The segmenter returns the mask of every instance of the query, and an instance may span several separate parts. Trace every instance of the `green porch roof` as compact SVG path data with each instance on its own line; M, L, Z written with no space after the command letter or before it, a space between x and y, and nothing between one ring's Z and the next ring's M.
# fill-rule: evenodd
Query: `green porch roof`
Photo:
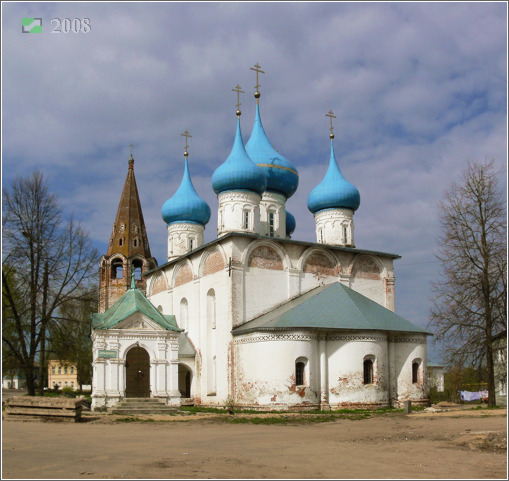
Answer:
M119 299L103 313L99 313L91 314L92 320L92 329L112 329L119 323L136 312L140 312L147 317L165 329L178 332L183 331L177 325L175 316L171 315L164 315L157 310L144 295L144 294L133 286Z
M338 282L329 285L316 288L282 305L269 313L260 316L232 330L232 334L236 335L256 331L295 329L302 328L325 329L393 331L431 334L390 310Z

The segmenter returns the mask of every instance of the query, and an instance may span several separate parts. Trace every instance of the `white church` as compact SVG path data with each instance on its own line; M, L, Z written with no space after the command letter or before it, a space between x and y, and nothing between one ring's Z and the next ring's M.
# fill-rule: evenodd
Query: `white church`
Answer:
M92 315L93 365L93 410L112 408L126 398L154 397L169 405L230 406L266 410L401 406L407 399L418 405L427 405L426 361L428 333L395 313L393 260L399 255L355 248L353 216L360 204L360 193L342 174L335 156L331 111L331 153L323 180L309 193L308 206L316 222L316 243L291 239L297 221L286 209L286 202L298 189L299 175L295 166L272 147L261 122L258 84L255 91L256 115L249 141L244 145L240 122L241 112L237 110L237 127L230 156L212 173L212 187L218 197L217 238L205 245L203 232L211 217L211 209L195 190L189 173L187 143L182 181L176 193L162 205L162 217L167 229L168 260L160 266L151 255L134 175L134 158L129 158L128 171L107 253L100 262L100 313Z

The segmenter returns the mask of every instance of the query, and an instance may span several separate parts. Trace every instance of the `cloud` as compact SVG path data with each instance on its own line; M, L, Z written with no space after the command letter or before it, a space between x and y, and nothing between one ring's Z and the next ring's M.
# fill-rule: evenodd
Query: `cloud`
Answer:
M190 130L190 164L193 181L200 195L210 204L213 214L205 233L206 241L215 238L217 201L209 182L213 172L228 156L234 139L236 98L231 89L239 83L246 93L241 99L243 136L247 143L255 114L254 91L256 76L249 68L258 61L262 67L260 105L264 127L274 146L300 170L300 189L286 204L298 223L293 239L314 241L314 217L307 211L307 195L325 174L329 156L329 120L325 115L331 108L335 114L335 153L344 174L361 192L361 205L354 218L357 247L402 254L403 258L396 262L397 311L424 326L429 308L429 282L438 274L437 265L431 263L438 233L437 202L469 160L498 159L504 192L507 152L507 6L498 2L466 3L80 3L3 4L3 112L2 161L4 185L14 176L39 168L46 172L66 209L75 212L99 247L107 245L127 169L130 143L134 144L135 170L153 255L163 262L166 254L166 229L159 210L180 184L183 166L184 130ZM90 34L51 34L51 18L91 18ZM43 17L43 35L21 35L21 17L29 15Z

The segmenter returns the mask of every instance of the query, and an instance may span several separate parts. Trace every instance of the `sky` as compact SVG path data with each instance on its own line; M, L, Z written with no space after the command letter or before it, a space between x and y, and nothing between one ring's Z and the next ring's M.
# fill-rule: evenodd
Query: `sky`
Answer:
M161 217L161 205L176 192L183 175L185 138L180 134L189 130L189 167L196 190L209 204L213 215L205 231L206 243L217 236L217 199L211 187L211 174L229 156L235 133L237 96L232 90L238 83L246 93L241 98L243 140L247 142L254 122L256 74L251 69L257 62L265 73L260 75L260 110L266 134L275 148L299 170L299 190L287 201L287 208L296 218L297 226L292 239L316 242L314 218L307 208L307 197L326 172L330 151L328 110L334 111L335 154L343 175L360 190L361 204L354 217L356 247L401 255L395 262L396 312L420 326L427 327L433 295L430 285L440 277L440 266L435 257L440 232L438 203L452 182L458 181L468 162L494 159L499 170L500 188L507 195L507 2L259 2L185 2L2 2L2 182L4 188L16 175L26 175L37 169L44 173L66 212L81 222L101 254L105 254L127 172L130 144L134 145L135 173L152 253L161 265L166 259L166 226ZM22 18L42 18L42 33L22 33ZM440 346L429 345L428 356L433 362L441 362Z

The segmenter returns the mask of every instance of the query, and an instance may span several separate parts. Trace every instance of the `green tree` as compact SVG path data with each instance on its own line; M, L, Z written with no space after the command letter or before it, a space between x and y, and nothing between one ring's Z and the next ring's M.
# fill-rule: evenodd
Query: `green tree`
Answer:
M492 160L488 162L469 164L463 174L461 184L453 184L440 203L441 234L438 256L442 269L440 279L432 285L435 295L429 326L436 334L435 342L441 342L447 365L473 366L478 370L486 368L488 378L489 406L495 406L495 392L492 336L506 328L507 268L506 237L507 233L505 205L497 185L497 177Z
M35 377L34 368L37 362L40 366L40 390L43 390L46 371L46 344L48 329L59 323L58 313L66 303L79 300L86 296L88 288L96 277L98 254L92 247L87 234L72 218L65 218L56 196L50 192L46 179L37 171L26 177L17 177L3 192L3 240L2 299L9 314L9 323L2 325L2 344L18 362L26 377L28 394L35 395Z

